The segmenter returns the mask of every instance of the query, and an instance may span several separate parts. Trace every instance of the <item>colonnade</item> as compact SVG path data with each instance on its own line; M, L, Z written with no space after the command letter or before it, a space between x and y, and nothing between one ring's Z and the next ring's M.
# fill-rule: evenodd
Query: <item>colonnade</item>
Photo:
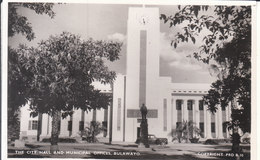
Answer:
M74 110L74 112L72 116L67 116L65 119L61 118L60 125L60 132L59 137L80 137L80 122L83 121L84 123L84 127L86 127L86 124L89 123L94 120L98 121L101 123L105 121L107 122L107 136L109 133L109 125L108 121L110 117L109 113L110 107L108 107L108 111L106 112L105 113L104 109L96 111L96 112L90 111L88 113L81 110L82 109L76 110ZM44 114L42 115L41 126L41 131L40 140L44 139L42 138L47 138L51 137L52 123L52 118L48 114ZM71 121L71 129L69 126L69 121ZM99 111L98 116L97 115L97 111L98 113ZM105 116L104 114L106 113L107 115Z
M203 110L200 110L199 107L200 99L185 98L179 97L180 98L173 99L172 102L172 113L174 117L173 116L172 121L173 119L172 126L174 130L176 127L176 123L181 121L177 121L177 116L181 116L182 117L182 121L190 121L192 120L197 128L200 128L200 123L204 123L204 129L203 127L204 133L204 138L210 139L211 138L220 138L218 139L225 138L223 137L228 138L230 134L224 134L224 132L228 133L227 128L223 133L223 122L231 120L230 119L230 106L226 107L226 109L222 111L221 107L219 106L216 112L214 115L208 110L206 105L203 104ZM178 99L182 101L181 106L181 114L183 115L178 115L177 108L177 103ZM192 108L190 111L188 108L188 101L192 102ZM192 112L192 119L189 119L189 112ZM214 134L212 131L213 129L215 132ZM215 123L214 125L211 123ZM222 116L224 115L225 117Z

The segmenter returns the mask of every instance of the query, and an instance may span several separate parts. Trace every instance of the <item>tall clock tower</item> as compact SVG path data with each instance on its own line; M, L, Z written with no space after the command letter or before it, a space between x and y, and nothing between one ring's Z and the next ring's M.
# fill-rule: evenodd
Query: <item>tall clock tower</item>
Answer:
M146 104L148 111L147 117L148 121L148 130L149 134L154 134L160 136L163 131L164 120L163 115L163 109L164 103L163 98L162 87L160 87L162 82L159 76L159 68L160 36L159 8L149 8L141 7L139 8L129 8L128 16L127 29L127 58L126 77L125 104L126 108L125 113L125 141L129 141L133 142L140 134L140 108L142 104ZM170 92L167 92L167 98L170 97ZM170 79L165 80L170 83ZM157 126L160 125L161 127Z
M140 123L141 115L140 108L142 104L145 104L148 110L147 116L148 128L148 133L161 137L167 137L170 131L171 126L171 110L170 106L171 98L171 77L159 77L160 43L160 33L159 8L134 7L136 8L130 7L128 12L127 31L127 55L126 74L125 78L118 76L114 84L113 103L113 141L122 141L135 142L138 136L140 136Z

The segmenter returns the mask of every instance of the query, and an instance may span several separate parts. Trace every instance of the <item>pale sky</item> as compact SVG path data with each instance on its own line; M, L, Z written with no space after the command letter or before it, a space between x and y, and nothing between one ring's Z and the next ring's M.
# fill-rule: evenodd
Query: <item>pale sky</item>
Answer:
M9 39L9 45L16 47L21 43L26 44L29 46L36 46L40 40L45 40L51 35L56 35L61 33L64 31L79 35L84 39L92 38L96 40L111 40L118 41L123 43L122 50L120 54L120 60L112 63L108 63L108 66L113 70L121 74L125 74L126 68L126 41L128 9L131 6L141 7L141 5L103 4L55 4L53 9L56 15L53 19L45 15L37 15L34 11L27 9L19 9L19 13L27 17L35 33L36 38L30 42L26 40L24 36L18 35ZM185 57L197 50L201 43L201 37L198 37L195 46L191 43L186 43L180 44L175 50L170 44L172 36L180 30L180 27L175 27L169 28L169 24L164 24L161 20L160 30L161 34L160 41L161 45L160 58L160 76L171 76L174 83L209 83L213 82L215 78L209 75L208 66L192 58ZM175 13L177 6L152 6L155 7L159 7L159 12L167 15Z

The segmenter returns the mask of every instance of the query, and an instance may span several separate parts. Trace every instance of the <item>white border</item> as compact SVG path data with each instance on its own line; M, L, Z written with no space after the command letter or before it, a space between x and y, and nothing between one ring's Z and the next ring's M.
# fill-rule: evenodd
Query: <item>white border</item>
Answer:
M46 2L59 3L59 2L66 3L85 3L100 4L138 4L157 5L189 5L187 4L196 5L240 5L254 5L257 3L253 1L229 1L224 0L224 1L219 0L221 1L211 0L213 1L205 0L174 0L176 1L170 0L126 0L40 0L36 2ZM9 2L35 2L37 1L29 0L2 0L4 1L3 3L5 4Z
M259 20L256 25L256 10L258 10L257 14L259 18L260 16L259 8L260 9L259 2L256 8L256 2L252 1L214 1L200 0L202 1L194 0L180 0L176 1L168 0L132 0L78 0L75 1L71 0L42 0L37 2L51 2L56 3L60 2L67 3L82 3L105 4L132 4L163 5L185 5L189 4L210 5L252 5L252 67L252 105L251 136L251 159L255 160L260 157L260 153L256 149L258 143L258 146L260 142L260 138L256 139L257 135L257 131L259 133L259 125L260 117L255 113L259 113L260 108L255 107L260 104L260 99L256 97L256 91L260 92L260 88L256 81L257 79L259 83L260 76L256 74L260 67L260 57L256 55L256 51L260 52L260 47L256 42L258 36L258 41L260 36L259 31L256 38L256 26L260 26ZM7 115L3 113L7 113L7 87L8 85L7 80L8 74L7 70L8 62L7 50L8 34L8 25L7 17L8 5L7 7L8 2L36 2L32 0L31 1L25 0L4 0L1 5L1 39L2 42L1 47L2 58L1 56L2 65L1 67L2 79L1 83L2 85L2 89L1 93L2 99L2 112L1 118L2 122L1 135L1 159L21 159L19 158L7 158L7 145L8 141L7 134ZM35 158L30 158L30 159L34 160ZM46 159L52 159L50 158L43 158ZM254 127L257 125L258 127ZM75 160L75 158L71 159ZM35 159L37 160L40 158Z
M256 104L255 106L256 110L256 114L255 112L256 118L253 120L256 120L256 126L254 130L256 131L254 137L256 142L256 146L254 146L253 150L253 154L255 159L259 159L260 157L260 152L257 152L257 148L259 148L260 142L260 138L257 138L257 135L259 135L260 129L260 115L259 117L260 110L259 106L260 104L260 100L259 96L260 90L260 73L259 75L260 67L260 54L259 56L260 48L260 44L256 45L256 63L257 61L256 73L259 73L257 74L256 75ZM256 25L254 30L258 30L256 29L260 27L260 20L259 22L260 14L260 2L257 2L256 11L256 19L258 18L258 21L256 20ZM259 43L260 37L260 32L258 31L256 35L256 42L255 44ZM257 97L258 95L258 99Z
M8 64L8 58L7 54L8 52L7 50L8 34L7 30L8 26L8 22L7 18L8 8L6 4L6 2L3 2L1 6L1 75L1 88L2 86L1 95L1 123L1 158L2 160L6 159L7 155L7 146L8 142L7 133L7 114L3 114L6 113L7 113L7 92L8 82L7 84L8 76L7 68Z
M256 90L257 78L256 80L257 72L257 63L256 46L257 46L256 39L257 41L256 32L257 28L256 27L256 19L257 21L256 12L256 5L254 6L252 6L252 45L251 50L252 48L252 56L251 63L252 68L251 72L252 76L251 83L251 139L251 158L252 160L256 160L257 159L256 155L256 151L257 143L253 138L256 138L257 136L257 128L253 126L257 126L257 118L256 120L257 107L255 107L257 103L256 102L257 99L256 94Z

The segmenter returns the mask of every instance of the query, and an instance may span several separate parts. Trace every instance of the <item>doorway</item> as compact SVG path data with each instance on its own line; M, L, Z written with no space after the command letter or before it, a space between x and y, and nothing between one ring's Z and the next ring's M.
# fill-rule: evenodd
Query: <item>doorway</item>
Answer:
M141 128L139 127L137 127L137 138L140 138L141 134Z

